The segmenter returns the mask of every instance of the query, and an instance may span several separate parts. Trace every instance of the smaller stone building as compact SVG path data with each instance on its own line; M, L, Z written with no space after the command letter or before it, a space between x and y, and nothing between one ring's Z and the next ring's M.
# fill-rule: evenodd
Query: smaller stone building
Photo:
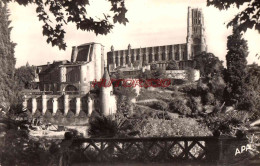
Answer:
M82 111L89 115L95 110L100 112L107 116L116 113L116 99L113 93L113 89L112 85L109 87L101 87L97 94L92 86L92 82L101 80L104 78L110 80L108 73L105 66L104 50L104 46L98 43L89 43L73 47L72 51L71 60L59 61L44 65L37 66L36 73L37 73L36 80L39 85L39 91L33 91L24 93L24 99L23 106L25 107L34 114L36 111L40 111L43 115L48 111L55 115L58 110L62 112L65 116L70 110L77 116Z

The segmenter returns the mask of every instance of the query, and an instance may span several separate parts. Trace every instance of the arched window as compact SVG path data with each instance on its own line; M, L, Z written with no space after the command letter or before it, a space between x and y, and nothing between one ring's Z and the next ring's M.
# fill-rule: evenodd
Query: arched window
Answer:
M159 61L159 55L157 54L155 54L155 61Z
M168 59L171 60L172 60L172 53L170 51Z
M152 56L154 55L150 54L149 57L149 63L151 63L153 58Z
M166 56L165 53L162 53L162 59L163 61L166 60Z
M123 57L120 57L120 66L124 65L123 64Z
M131 61L133 64L134 60L135 62L134 55L131 55Z
M146 54L144 54L143 57L143 61L144 63L147 59L146 58Z
M120 65L118 63L118 57L116 55L116 66Z
M175 55L175 60L178 60L176 61L181 60L179 58L179 54L177 52Z
M136 56L136 60L140 60L140 56L139 54Z

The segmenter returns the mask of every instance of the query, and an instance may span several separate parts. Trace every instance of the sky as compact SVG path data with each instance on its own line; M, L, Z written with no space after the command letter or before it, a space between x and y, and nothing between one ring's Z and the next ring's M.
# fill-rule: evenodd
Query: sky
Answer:
M13 28L11 32L11 39L18 45L15 47L16 67L24 66L27 62L31 65L40 65L59 60L70 60L72 46L76 46L84 43L95 42L102 43L105 47L105 51L109 51L112 44L116 50L127 49L128 44L135 48L185 43L187 32L187 12L188 6L202 8L204 14L204 18L206 31L206 40L208 47L208 51L225 61L227 37L231 34L232 29L225 26L240 10L234 7L226 11L220 11L213 7L206 7L206 0L126 0L126 7L128 11L126 15L129 21L126 26L116 23L111 33L105 36L99 35L97 36L92 32L77 30L74 24L68 24L65 28L65 40L67 47L65 51L59 50L58 47L53 47L46 42L46 38L42 34L42 22L39 22L35 10L35 5L21 6L15 3L9 3L11 25ZM247 59L249 64L255 62L260 64L260 60L255 57L256 53L260 54L260 34L254 30L249 30L244 34L244 38L248 41L249 55ZM109 11L110 8L109 3L104 0L90 0L90 6L87 7L87 12L98 17Z

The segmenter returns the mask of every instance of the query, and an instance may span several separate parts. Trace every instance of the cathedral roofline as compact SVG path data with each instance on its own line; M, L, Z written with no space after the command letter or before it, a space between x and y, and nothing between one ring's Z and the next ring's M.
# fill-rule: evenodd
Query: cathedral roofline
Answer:
M80 47L93 44L99 44L103 46L105 46L103 44L96 42L88 42L90 43L86 43L76 46L73 47Z
M135 50L147 48L163 47L168 46L181 45L185 45L188 43L179 43L177 44L170 44L166 45L154 46L143 47L137 48L132 48L129 50ZM121 51L127 51L128 49L127 48L125 49L121 50L123 49L119 50L114 50L114 52ZM107 52L113 52L111 50Z

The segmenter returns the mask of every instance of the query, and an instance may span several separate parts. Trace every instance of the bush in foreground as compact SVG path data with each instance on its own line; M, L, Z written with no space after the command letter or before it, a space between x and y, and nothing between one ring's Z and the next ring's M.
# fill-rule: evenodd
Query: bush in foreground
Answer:
M153 119L149 119L145 125L144 124L140 130L140 132L142 137L158 137L183 136L208 136L212 135L211 131L204 125L200 124L193 119L189 118L174 118L176 119L169 120Z

